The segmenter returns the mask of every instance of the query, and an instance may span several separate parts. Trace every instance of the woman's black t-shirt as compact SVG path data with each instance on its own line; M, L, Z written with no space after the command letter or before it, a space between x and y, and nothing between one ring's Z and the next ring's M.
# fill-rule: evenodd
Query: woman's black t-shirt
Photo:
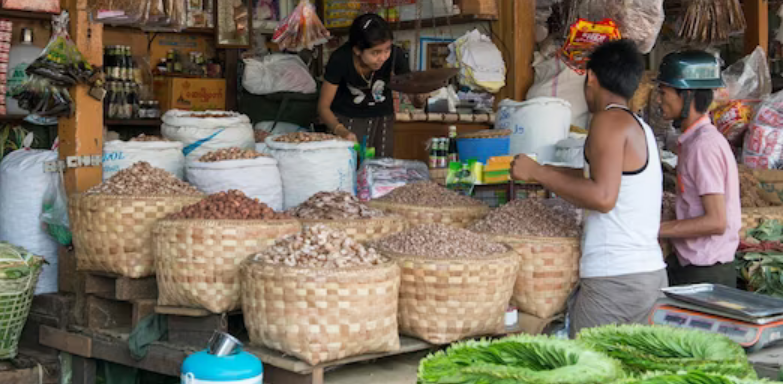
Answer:
M392 54L380 70L376 71L372 77L370 84L357 72L353 62L353 52L349 44L344 44L331 55L325 71L324 80L339 87L331 106L332 111L337 114L354 118L368 118L392 115L394 111L393 100L391 91L388 87L392 72L398 75L405 74L410 72L409 58L403 50L396 46L392 45Z

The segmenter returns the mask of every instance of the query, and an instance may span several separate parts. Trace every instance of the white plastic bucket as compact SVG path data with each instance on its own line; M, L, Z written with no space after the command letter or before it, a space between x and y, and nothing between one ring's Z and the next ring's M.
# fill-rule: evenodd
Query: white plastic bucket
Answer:
M503 100L500 104L495 126L496 129L508 129L512 131L510 146L510 155L523 154L536 154L540 162L550 162L555 160L556 143L568 137L571 121L571 104L563 99L547 97L540 97L523 102L517 102L509 99Z

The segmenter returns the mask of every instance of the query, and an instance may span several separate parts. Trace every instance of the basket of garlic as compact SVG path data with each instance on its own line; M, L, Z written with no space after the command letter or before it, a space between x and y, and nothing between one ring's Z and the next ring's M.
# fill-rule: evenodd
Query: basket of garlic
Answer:
M242 304L245 324L249 332L251 343L280 351L298 358L312 365L363 354L391 352L399 349L397 309L400 280L400 269L396 264L371 248L367 248L350 238L346 233L318 225L307 227L300 233L283 238L265 251L245 261L241 268Z

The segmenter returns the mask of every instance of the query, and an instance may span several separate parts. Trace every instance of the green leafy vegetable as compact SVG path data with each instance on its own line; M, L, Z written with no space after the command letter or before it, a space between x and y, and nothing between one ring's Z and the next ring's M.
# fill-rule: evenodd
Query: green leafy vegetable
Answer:
M580 340L593 348L621 361L630 372L641 373L656 371L662 372L699 371L709 373L719 373L739 377L748 377L755 378L755 372L747 360L747 356L741 346L723 335L692 330L661 326L614 325L582 330L579 336Z
M36 256L22 248L6 242L0 242L0 279L8 279L6 280L19 279L28 276L42 267L45 262L43 258Z
M614 384L773 384L778 382L750 379L742 379L731 376L727 376L710 373L705 373L696 371L690 372L668 373L663 374L659 373L648 374L638 378L623 380Z
M746 232L746 236L754 238L761 241L780 241L783 237L783 226L776 220L766 220L755 229L751 229Z
M446 350L437 352L422 360L419 369L419 384L511 384L515 383L530 384L606 384L623 377L622 367L618 362L598 352L593 351L576 342L540 336L519 335L494 341L471 341L455 344Z

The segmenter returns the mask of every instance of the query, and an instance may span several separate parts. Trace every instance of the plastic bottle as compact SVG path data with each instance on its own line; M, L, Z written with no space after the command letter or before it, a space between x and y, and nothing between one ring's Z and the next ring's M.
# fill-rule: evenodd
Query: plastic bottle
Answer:
M10 95L13 88L23 83L27 78L25 71L28 66L41 54L42 49L33 45L33 33L32 29L24 28L21 31L21 36L20 43L14 44L9 53L9 57L8 72L6 94L7 115L27 115L29 112L19 107L17 100L13 99Z

